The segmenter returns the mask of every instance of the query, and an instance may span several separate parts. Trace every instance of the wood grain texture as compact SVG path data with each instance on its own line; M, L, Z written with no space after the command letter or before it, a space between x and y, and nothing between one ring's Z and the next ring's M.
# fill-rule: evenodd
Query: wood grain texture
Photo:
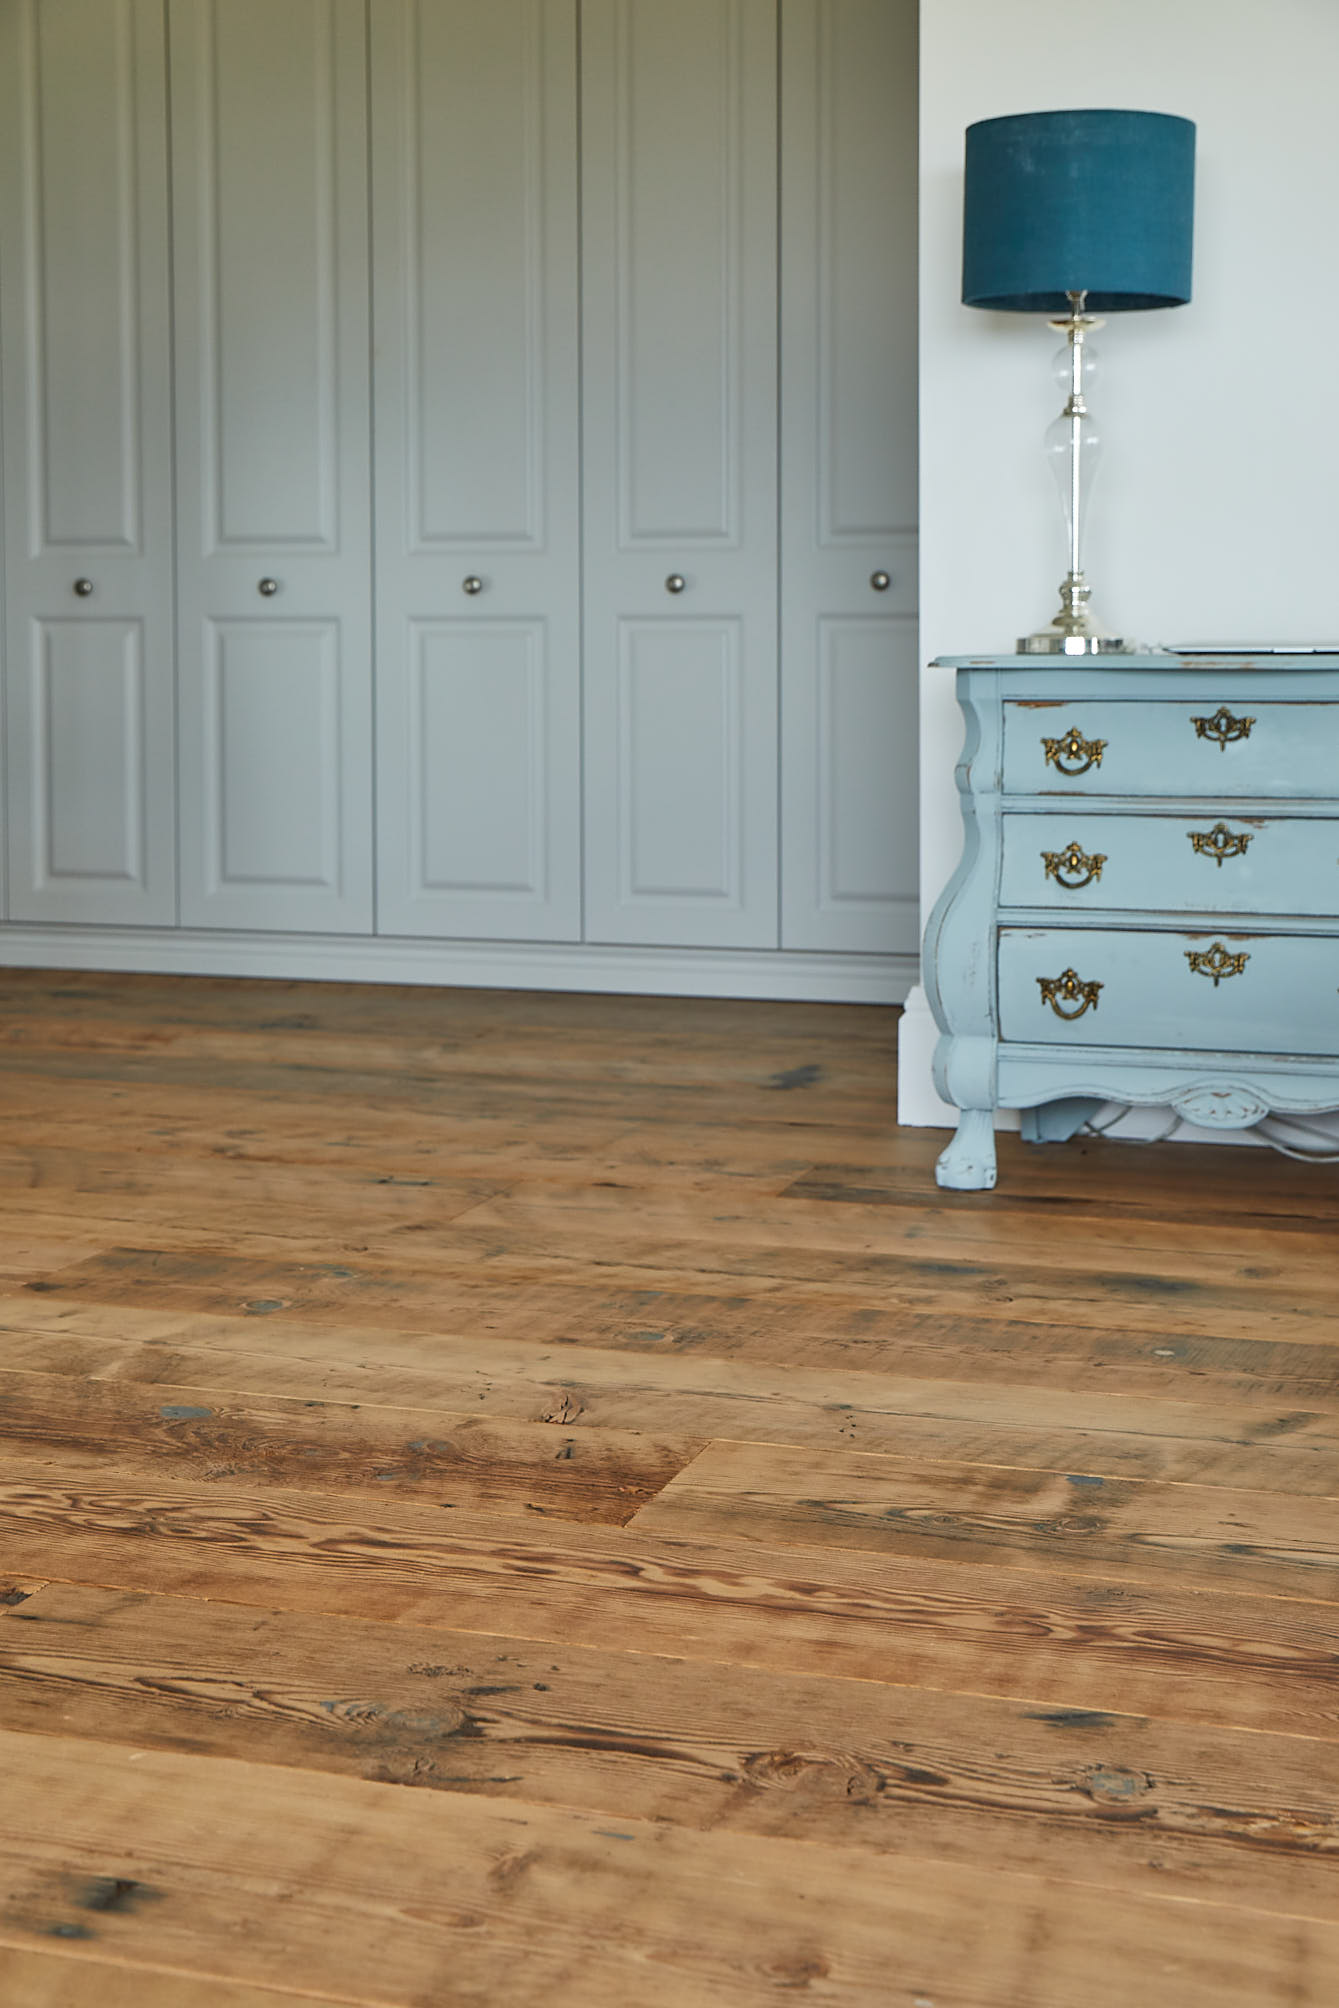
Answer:
M483 1202L421 1235L407 1266L401 1227L381 1234L365 1223L344 1238L345 1259L332 1265L294 1259L294 1246L302 1237L242 1214L231 1231L220 1220L208 1242L170 1206L154 1215L131 1197L119 1203L88 1202L86 1224L100 1218L108 1252L53 1269L40 1278L44 1288L104 1300L236 1310L260 1300L303 1311L326 1304L363 1323L367 1301L395 1319L428 1316L438 1324L443 1295L459 1293L473 1316L485 1315L519 1289L553 1301L590 1271L626 1300L657 1301L668 1293L671 1315L687 1310L683 1299L796 1294L788 1323L823 1330L828 1307L853 1313L877 1305L891 1332L909 1317L930 1333L962 1315L1003 1309L1011 1322L1045 1329L1031 1334L1034 1349L1116 1328L1151 1351L1175 1337L1329 1349L1333 1333L1332 1288L1323 1269L1294 1286L1282 1271L1262 1282L1249 1279L1249 1263L1218 1278L1191 1275L1177 1288L1159 1287L1159 1258L1150 1254L1129 1271L1096 1267L1082 1272L998 1251L983 1260L953 1246L900 1249L893 1240L865 1250L807 1246L777 1225L775 1242L750 1245L747 1233L704 1248L690 1232L647 1233L641 1203L621 1202L613 1225L574 1209ZM47 1203L18 1217L35 1247L51 1247L60 1222ZM1332 1361L1311 1362L1333 1392ZM843 1350L851 1365L866 1339ZM820 1356L843 1356L829 1340ZM714 1306L694 1303L694 1320Z
M348 1996L322 1995L209 1979L177 1972L153 1971L141 1965L123 1966L44 1950L36 1952L0 1944L0 2000L27 2008L292 2008L297 2001L315 2004L315 2008L332 2008Z
M639 1353L584 1346L315 1325L285 1316L258 1327L251 1319L175 1314L116 1305L62 1307L38 1299L0 1300L4 1356L14 1369L154 1387L212 1389L379 1405L448 1410L597 1431L682 1432L679 1443L713 1438L924 1454L990 1464L1010 1454L1044 1468L1068 1470L1094 1456L1121 1475L1331 1496L1339 1491L1339 1427L1326 1409L1298 1410L1242 1394L1194 1399L1002 1386L861 1371L765 1365L661 1351L652 1332Z
M1098 1890L1001 1871L966 1873L942 1862L906 1861L895 1878L866 1854L751 1837L695 1833L608 1815L422 1793L216 1758L207 1767L212 1819L199 1820L200 1759L1 1733L0 1762L32 1779L34 1795L0 1834L0 1941L25 1947L59 1930L94 1957L190 1974L313 1989L353 2001L551 2002L555 2008L622 2008L631 1999L655 2008L695 2008L706 1999L746 2007L810 1989L841 2008L887 1995L889 1942L929 1998L945 1988L982 2008L1068 2008L1079 1995L1101 2008L1120 2008L1160 1987L1183 2008L1258 2003L1281 1980L1296 2000L1321 2001L1339 1982L1339 1924L1132 1896L1113 1906Z
M0 1638L0 1727L204 1755L222 1755L444 1791L620 1813L695 1829L759 1834L1097 1882L1118 1890L1280 1907L1329 1918L1339 1846L1339 1742L1230 1730L836 1678L786 1675L672 1658L474 1633L263 1611L73 1586L50 1586Z
M55 1486L41 1464L19 1476L11 1459L11 1481L0 1486L0 1550L33 1574L59 1556L64 1579L268 1607L469 1629L507 1638L559 1638L780 1670L941 1687L1096 1709L1119 1707L1197 1721L1328 1737L1339 1720L1339 1683L1333 1607L1329 1604L971 1567L846 1551L659 1537L649 1530L595 1528L552 1519L529 1529L504 1516L446 1513L407 1502L375 1523L351 1518L325 1493L159 1484L148 1493L81 1478Z
M0 1698L0 2000L14 2008L275 2008L286 1999L399 2008L703 2008L803 1995L844 2008L1329 2007L1339 1995L1339 1648L1334 1599L1339 1456L1338 1172L1244 1151L1002 1141L1004 1180L995 1194L939 1194L932 1176L942 1136L894 1126L894 1015L882 1010L7 972L0 994Z
M764 1444L716 1442L709 1446L635 1516L638 1526L669 1535L838 1547L958 1563L974 1561L1108 1581L1172 1579L1192 1588L1238 1588L1333 1602L1339 1599L1339 1497L1312 1499L1303 1537L1294 1502L1267 1491L1120 1478L1106 1470L1100 1444L1093 1445L1088 1469L1067 1472L985 1463L962 1463Z
M64 1266L24 1259L13 1280L65 1310L112 1307L254 1317L292 1316L308 1322L431 1334L447 1329L636 1351L660 1350L833 1370L843 1369L1140 1393L1223 1391L1311 1405L1339 1400L1333 1321L1291 1318L1284 1336L1271 1336L1288 1316L1286 1287L1271 1318L1218 1320L1200 1316L1193 1287L1153 1277L1145 1292L1159 1313L1129 1326L1096 1285L1082 1303L1057 1289L1045 1301L1026 1303L1009 1292L973 1293L955 1307L929 1291L912 1307L886 1289L812 1285L649 1268L627 1273L600 1261L554 1268L508 1259L500 1239L488 1243L498 1253L447 1278L417 1274L418 1243L394 1267L375 1266L359 1243L341 1249L339 1260L295 1260L290 1251L239 1256L214 1232L197 1231L191 1246L127 1246L119 1236L90 1256L75 1242ZM953 1264L941 1262L935 1272L952 1277Z
M39 1591L47 1586L45 1582L10 1575L0 1580L0 1617L23 1604Z
M468 1507L518 1513L553 1512L571 1520L622 1523L688 1461L697 1444L628 1431L576 1432L556 1409L532 1424L443 1409L422 1410L258 1395L225 1398L212 1388L183 1386L157 1391L121 1382L0 1371L0 1467L20 1453L62 1470L115 1468L120 1477L164 1475L205 1485L226 1481L322 1489L362 1501L359 1510L378 1512L387 1497L427 1498L442 1511Z

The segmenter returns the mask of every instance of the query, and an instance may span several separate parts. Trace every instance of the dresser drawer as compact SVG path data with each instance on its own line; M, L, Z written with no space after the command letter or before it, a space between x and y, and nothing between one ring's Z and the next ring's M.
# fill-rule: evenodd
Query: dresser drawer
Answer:
M1236 698L1221 704L1209 686L1203 701L1005 701L1002 766L1005 794L1322 798L1339 796L1339 703L1260 701Z
M1203 813L1187 815L1006 812L1002 820L1001 905L1008 907L1050 907L1066 911L1100 910L1339 916L1339 819L1312 816L1244 817L1218 802Z
M1339 937L1064 927L1033 929L1004 927L998 937L999 1032L1004 1041L1268 1054L1339 1055Z

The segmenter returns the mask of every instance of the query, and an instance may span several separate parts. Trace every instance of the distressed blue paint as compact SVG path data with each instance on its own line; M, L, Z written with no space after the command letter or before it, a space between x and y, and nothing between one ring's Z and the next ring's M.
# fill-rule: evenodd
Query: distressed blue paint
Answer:
M1091 813L1084 811L1061 814L1006 810L1002 820L1001 906L1047 908L1063 914L1142 912L1149 906L1149 887L1156 887L1159 911L1187 914L1328 916L1334 912L1339 891L1339 818L1203 813ZM1088 859L1103 859L1099 873L1082 886L1069 886L1047 870L1047 857L1061 857L1075 843ZM1221 826L1228 843L1245 847L1222 858L1193 846L1192 835L1208 838Z
M1075 1041L1127 1048L1179 1050L1193 1043L1216 1052L1254 1054L1274 1047L1299 1055L1332 1056L1339 1052L1339 935L1315 937L1244 932L1238 924L1178 931L1110 925L1104 929L1091 921L1084 927L998 928L999 1037L1007 1042ZM1061 1020L1043 999L1038 978L1056 978L1069 966L1102 986L1096 1007L1071 1025ZM1214 943L1246 958L1244 968L1217 981L1193 968L1188 955L1210 951Z
M1252 682L1196 671L1204 677L1205 696L1155 701L1090 697L1039 711L1030 703L1004 699L1002 784L1007 794L1068 797L1240 799L1335 799L1334 742L1317 733L1315 704L1263 698L1258 674ZM1104 742L1101 758L1081 774L1067 774L1046 757L1044 739L1062 738L1073 726L1087 742ZM1214 720L1221 707L1238 719L1254 716L1249 735L1221 743L1196 731L1196 719ZM1051 672L1066 689L1109 671Z
M1014 657L951 659L968 733L957 775L964 817L964 858L931 917L926 939L926 987L942 1036L934 1059L937 1089L961 1111L958 1131L937 1170L942 1185L978 1189L995 1183L993 1111L1083 1098L1172 1106L1202 1127L1245 1127L1270 1110L1302 1113L1339 1108L1339 655L1216 662L1154 655L1072 663ZM1070 1021L1056 1015L1038 984L1069 969L1100 987L1095 1005ZM1085 886L1068 888L1046 872L1043 853L1063 854L1072 842L1104 864ZM1063 741L1071 728L1102 753L1081 775L1067 775L1045 754L1045 740ZM1241 971L1215 982L1188 961L1217 943L1247 959ZM1189 840L1219 824L1250 843L1220 863ZM1228 713L1219 737L1195 726Z

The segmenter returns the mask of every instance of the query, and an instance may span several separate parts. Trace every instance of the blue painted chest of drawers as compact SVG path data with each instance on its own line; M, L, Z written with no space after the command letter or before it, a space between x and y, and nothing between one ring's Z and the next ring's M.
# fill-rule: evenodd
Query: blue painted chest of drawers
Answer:
M1307 1113L1339 1108L1339 655L1232 657L1123 656L1069 663L1012 656L950 659L968 732L957 774L965 826L964 857L929 920L925 979L937 1025L936 1088L961 1111L957 1133L938 1163L940 1185L979 1189L995 1183L994 1110L1023 1109L1025 1134L1065 1135L1105 1101L1170 1105L1197 1126L1247 1127L1269 1112Z

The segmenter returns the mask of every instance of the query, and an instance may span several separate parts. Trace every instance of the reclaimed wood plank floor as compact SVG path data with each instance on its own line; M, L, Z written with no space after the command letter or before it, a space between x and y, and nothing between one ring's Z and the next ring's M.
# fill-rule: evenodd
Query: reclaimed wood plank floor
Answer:
M1339 1982L1339 1171L1245 1150L1005 1142L995 1194L938 1194L932 1172L941 1137L894 1126L894 1013L870 1009L8 972L0 986L0 2002L13 2008L754 2008L791 1996L851 2008L1334 2008Z

